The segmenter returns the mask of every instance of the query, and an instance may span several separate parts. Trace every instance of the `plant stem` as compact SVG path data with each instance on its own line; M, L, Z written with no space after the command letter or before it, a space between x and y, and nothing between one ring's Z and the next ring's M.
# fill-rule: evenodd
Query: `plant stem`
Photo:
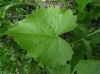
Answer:
M78 40L75 41L71 43L71 45L76 43L87 37L97 33L100 32L100 29L97 30L83 37Z

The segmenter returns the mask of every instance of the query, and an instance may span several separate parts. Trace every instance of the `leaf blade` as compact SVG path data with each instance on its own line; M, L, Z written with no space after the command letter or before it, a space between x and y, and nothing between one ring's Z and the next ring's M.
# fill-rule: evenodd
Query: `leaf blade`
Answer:
M61 39L58 35L71 30L74 29L78 25L75 23L76 19L75 16L74 17L72 13L71 10L68 10L67 12L66 11L61 11L58 9L57 8L40 9L39 11L36 11L34 12L30 16L26 17L27 18L19 22L19 25L16 26L17 26L6 32L8 34L14 37L15 40L20 45L22 46L22 48L26 49L28 51L28 55L29 55L35 58L38 61L44 65L48 65L49 66L65 65L67 60L71 60L71 59L73 52L69 44L70 44L64 41L63 39ZM73 23L70 23L71 22L71 19L73 20ZM68 18L70 18L70 21L68 21ZM65 22L62 25L61 22ZM68 14L70 14L69 17L68 17ZM65 19L66 21L63 21ZM68 22L66 23L67 20ZM66 18L67 16L68 18ZM65 27L62 27L65 26ZM61 15L63 15L61 16ZM67 15L65 16L65 15ZM63 18L63 17L65 17ZM55 22L55 21L57 21ZM69 28L71 28L69 29ZM52 18L52 19L51 18ZM60 22L60 23L59 23ZM70 25L71 24L71 25ZM74 27L73 27L74 26ZM56 55L55 54L56 54Z
M100 72L99 67L100 69L100 61L96 60L83 60L81 61L75 66L74 71L77 71L78 74L99 74ZM73 73L72 72L72 74L73 74Z

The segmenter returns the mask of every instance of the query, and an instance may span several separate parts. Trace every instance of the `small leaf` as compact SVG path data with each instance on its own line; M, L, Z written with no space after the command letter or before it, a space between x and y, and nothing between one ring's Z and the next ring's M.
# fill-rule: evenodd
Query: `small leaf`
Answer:
M96 47L94 46L100 43L100 34L96 33L96 34L91 35L86 38L92 45L94 47Z
M3 33L6 31L0 28L0 36L3 35Z
M74 72L77 72L77 74L100 74L100 61L96 60L83 60L81 61L76 65L72 74L74 74Z
M4 18L5 14L5 8L3 6L2 9L0 11L0 19L3 18Z
M94 17L96 18L97 16L97 18L100 17L100 6L95 6L91 8L91 12ZM96 3L96 5L97 5L97 4Z
M84 55L81 51L77 50L75 52L74 50L74 55L73 55L70 63L71 65L71 72L73 72L75 65L77 65L80 60L84 60Z
M73 39L78 40L85 36L89 33L88 30L88 29L87 25L83 24L79 24L78 27L73 30L72 33L74 35Z
M91 12L83 11L82 11L78 13L77 18L77 22L80 23L84 23L82 22L86 23L89 22L94 18Z
M76 22L76 16L73 16L73 14L71 10L66 11L57 9L58 8L49 8L47 9L41 9L38 11L34 11L32 15L29 16L25 19L19 22L19 25L18 25L7 32L7 34L8 34L14 37L14 40L25 49L28 51L28 55L29 55L33 57L38 61L44 65L54 66L59 65L65 65L67 60L71 60L71 59L73 52L70 45L65 41L58 36L59 35L66 32L73 30L77 25L75 22Z
M83 43L84 43L85 49L87 53L87 57L89 60L92 56L92 48L88 41L87 41L84 39L82 39Z
M79 46L76 48L79 50L86 55L87 55L87 57L89 60L92 56L92 48L90 44L87 40L83 39L80 41L79 42Z
M93 2L93 0L75 0L78 4L78 8L79 12L84 11L84 9L85 9L87 4L91 2Z

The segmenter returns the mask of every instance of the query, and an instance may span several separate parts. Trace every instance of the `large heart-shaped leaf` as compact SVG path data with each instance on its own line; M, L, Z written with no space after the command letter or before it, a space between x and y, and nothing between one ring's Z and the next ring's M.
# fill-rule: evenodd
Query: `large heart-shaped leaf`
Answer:
M67 60L71 60L71 59L73 52L69 44L58 36L59 35L66 32L73 30L77 25L75 22L76 22L76 16L73 16L73 14L71 10L66 11L57 9L58 8L50 8L46 9L41 9L37 11L34 11L30 16L26 17L27 18L19 22L19 24L15 27L8 31L7 30L7 34L8 34L14 37L14 40L25 49L28 51L28 55L32 56L33 57L38 61L43 64L51 66L62 65L60 64L65 65Z
M96 60L82 60L84 61L80 61L75 67L74 72L76 72L78 74L100 74L100 61ZM73 72L72 74L74 74Z

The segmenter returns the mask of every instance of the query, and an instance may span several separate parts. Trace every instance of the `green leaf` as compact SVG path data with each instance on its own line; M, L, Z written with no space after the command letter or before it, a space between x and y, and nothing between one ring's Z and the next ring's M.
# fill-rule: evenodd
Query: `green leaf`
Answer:
M91 12L94 17L96 18L97 16L97 18L100 17L100 6L95 6L91 8ZM97 5L97 4L96 3L96 5Z
M100 34L96 33L96 34L91 35L86 38L92 45L94 47L98 44L100 43Z
M85 46L85 49L87 54L87 58L90 59L92 56L92 48L88 41L84 39L82 39L82 40L84 44L83 46Z
M94 18L91 12L83 11L82 11L78 13L77 18L77 22L80 23L84 23L82 22L86 23L89 22Z
M96 60L83 60L81 61L76 65L72 74L74 74L74 72L77 72L77 74L100 74L100 61Z
M34 11L33 14L27 17L23 20L19 22L19 25L18 25L7 32L7 34L8 34L14 37L14 40L25 49L28 51L28 55L32 56L33 57L38 61L43 64L51 66L62 65L60 64L65 65L67 60L71 60L71 59L73 52L69 44L58 36L59 35L66 32L73 30L77 25L75 22L76 22L76 16L73 16L73 14L71 10L66 11L57 9L58 8L50 8L46 9L41 9L38 11Z
M75 65L77 65L80 60L84 60L84 55L81 51L77 50L75 52L74 50L74 55L73 55L70 63L71 65L71 72L73 72Z
M4 18L5 14L5 8L3 6L2 9L0 11L0 19L3 18Z
M1 0L0 1L0 5L4 5L5 3L5 1Z
M3 35L3 34L5 30L4 30L0 28L0 36Z
M52 68L48 68L48 69L50 73L51 74L70 74L70 66L71 65L67 64L63 66L59 66Z
M78 4L78 8L79 12L84 11L84 9L85 9L87 4L91 2L93 2L93 0L75 0Z
M79 40L79 46L77 46L77 49L86 55L87 55L87 57L89 60L92 56L92 48L90 44L87 40L83 39L82 38L80 42Z
M38 0L39 3L42 8L45 8L45 6L42 0Z
M85 36L89 33L88 30L88 28L86 24L79 24L77 28L74 29L71 33L74 35L72 39L75 41L80 39L81 38Z
M0 36L4 35L7 30L11 28L13 24L9 21L5 20L7 21L0 21Z
M10 72L5 70L3 72L0 68L0 73L3 74L10 74Z

